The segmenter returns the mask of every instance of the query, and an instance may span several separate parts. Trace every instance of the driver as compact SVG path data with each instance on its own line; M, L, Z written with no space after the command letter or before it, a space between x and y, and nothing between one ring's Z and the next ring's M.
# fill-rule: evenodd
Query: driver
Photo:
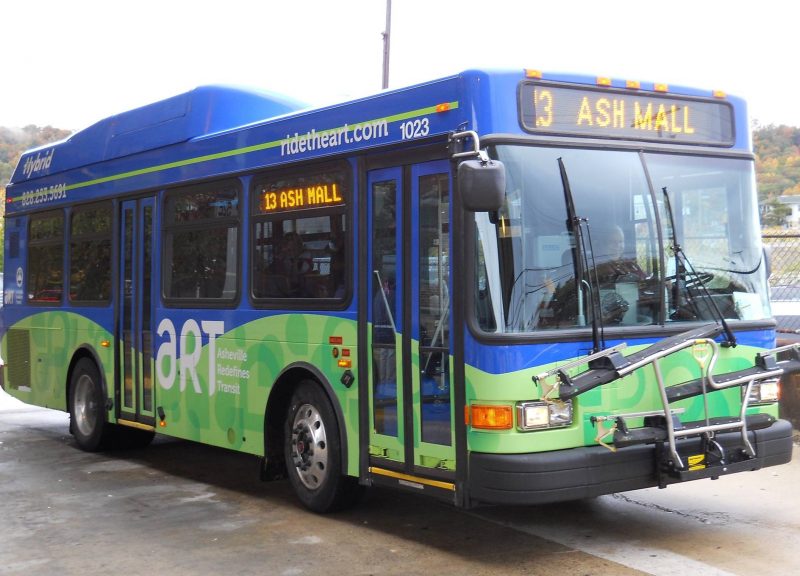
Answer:
M605 285L613 285L619 282L636 282L647 278L647 274L643 271L634 258L625 258L625 240L624 231L617 225L600 232L595 253L595 271L597 281L601 287Z
M611 324L621 324L631 305L617 290L617 283L637 283L647 277L634 258L625 258L625 238L623 230L617 225L613 226L600 232L595 253L595 266L591 280L597 283L598 288L602 291L600 299L600 306L603 322Z
M631 305L618 291L618 283L638 284L648 276L633 258L625 258L625 237L622 229L617 224L600 231L592 237L593 258L590 258L588 264L593 267L586 271L585 280L589 282L599 297L600 313L603 323L610 325L621 324ZM562 326L564 322L574 325L578 315L579 301L573 278L556 290L554 296L556 303L558 324ZM589 302L588 294L585 294L584 308L588 314L591 309Z

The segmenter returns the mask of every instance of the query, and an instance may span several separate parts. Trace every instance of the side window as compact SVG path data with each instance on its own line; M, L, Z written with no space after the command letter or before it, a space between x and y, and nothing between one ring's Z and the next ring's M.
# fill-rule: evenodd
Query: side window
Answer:
M104 204L76 209L71 215L70 224L70 290L69 297L71 302L90 303L106 303L110 301L111 291L111 273L112 265L111 254L112 210L109 202Z
M211 185L195 186L171 191L167 193L165 215L164 268L163 292L167 300L201 301L206 300L234 302L238 295L238 254L240 217L239 202L240 192L237 182L223 182Z
M28 273L28 300L34 303L59 304L62 300L63 282L64 217L62 211L31 216L29 232Z
M315 299L319 304L334 306L346 299L348 284L348 234L347 203L350 197L350 165L342 164L296 173L269 176L256 181L253 194L252 295L255 301L278 299Z

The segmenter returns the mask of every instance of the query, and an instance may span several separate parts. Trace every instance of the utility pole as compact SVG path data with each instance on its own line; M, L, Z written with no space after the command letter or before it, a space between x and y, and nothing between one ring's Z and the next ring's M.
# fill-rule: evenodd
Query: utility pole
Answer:
M386 5L386 25L385 30L383 33L383 75L382 88L387 90L389 83L389 70L390 48L391 20L391 0L387 0Z

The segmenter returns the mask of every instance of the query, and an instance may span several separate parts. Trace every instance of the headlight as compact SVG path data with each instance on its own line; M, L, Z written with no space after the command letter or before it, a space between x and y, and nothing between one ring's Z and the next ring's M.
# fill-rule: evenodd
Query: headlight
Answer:
M517 426L519 430L526 431L568 426L572 424L572 400L563 401L555 400L550 402L528 402L518 403L516 407L517 415Z
M776 378L772 379L768 379L753 383L750 390L750 395L748 401L749 405L778 402L780 395L780 380ZM743 396L747 387L742 387Z

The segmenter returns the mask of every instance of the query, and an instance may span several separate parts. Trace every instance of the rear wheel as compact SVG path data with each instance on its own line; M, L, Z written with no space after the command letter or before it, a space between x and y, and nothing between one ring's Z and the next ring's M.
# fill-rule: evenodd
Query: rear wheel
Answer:
M87 451L96 451L104 447L109 441L112 431L112 426L107 422L105 406L105 396L99 372L95 363L87 358L82 358L76 365L72 374L70 388L70 429L79 447Z
M321 387L311 380L300 382L292 397L285 423L285 447L284 451L289 478L295 492L304 505L315 512L328 512L349 507L356 502L362 490L356 479L343 474L340 434L337 421L331 404Z

